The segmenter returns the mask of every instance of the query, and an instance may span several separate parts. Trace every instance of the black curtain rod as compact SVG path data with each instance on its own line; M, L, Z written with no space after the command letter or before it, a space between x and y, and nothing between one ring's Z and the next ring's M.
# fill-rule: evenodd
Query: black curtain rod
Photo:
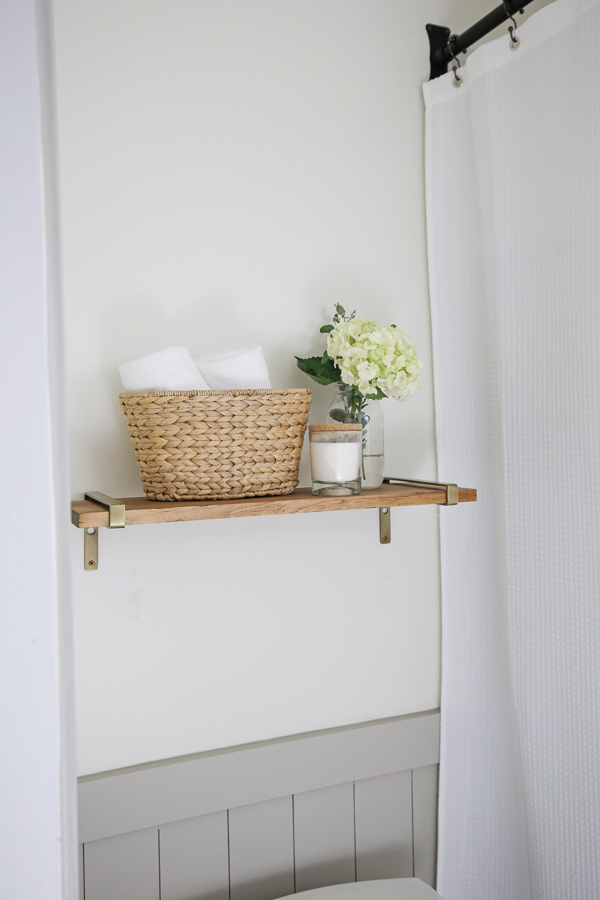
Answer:
M524 7L530 4L534 0L505 0L504 4L497 7L460 35L451 35L450 29L440 26L428 24L426 28L430 44L430 80L435 78L447 72L449 64L454 57L463 52L498 26L516 14L523 11Z

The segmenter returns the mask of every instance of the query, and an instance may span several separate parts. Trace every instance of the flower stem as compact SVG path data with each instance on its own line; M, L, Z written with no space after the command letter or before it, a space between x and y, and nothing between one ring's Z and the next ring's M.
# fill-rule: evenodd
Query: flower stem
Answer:
M350 398L345 390L342 393L344 405L353 422L360 422L359 417L367 402L355 385L350 386ZM364 453L366 438L366 430L363 424L361 455L361 468L363 480L366 480L366 471Z

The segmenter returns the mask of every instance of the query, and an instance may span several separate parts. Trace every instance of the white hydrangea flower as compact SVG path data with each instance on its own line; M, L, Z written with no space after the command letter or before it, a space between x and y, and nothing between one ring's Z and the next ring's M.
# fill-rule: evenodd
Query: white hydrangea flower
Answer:
M362 395L375 395L378 389L387 396L402 401L412 396L419 386L418 381L423 364L409 338L401 331L393 326L378 326L374 320L366 318L355 318L348 321L339 321L328 335L327 352L340 369L342 381L346 384L356 386Z

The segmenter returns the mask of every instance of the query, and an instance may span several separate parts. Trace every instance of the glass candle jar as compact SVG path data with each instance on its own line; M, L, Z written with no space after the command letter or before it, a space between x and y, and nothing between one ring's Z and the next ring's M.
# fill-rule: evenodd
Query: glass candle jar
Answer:
M313 494L332 496L340 496L360 493L361 483L362 424L323 424L309 426L309 435L312 487Z

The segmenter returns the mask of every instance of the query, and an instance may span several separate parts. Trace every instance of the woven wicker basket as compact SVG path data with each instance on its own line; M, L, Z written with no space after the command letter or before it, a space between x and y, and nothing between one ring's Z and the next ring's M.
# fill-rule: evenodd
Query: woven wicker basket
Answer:
M119 395L142 480L143 489L148 499L162 501L235 498L288 494L297 486L299 462L312 394L308 388L281 390L197 391L160 391L126 392Z

